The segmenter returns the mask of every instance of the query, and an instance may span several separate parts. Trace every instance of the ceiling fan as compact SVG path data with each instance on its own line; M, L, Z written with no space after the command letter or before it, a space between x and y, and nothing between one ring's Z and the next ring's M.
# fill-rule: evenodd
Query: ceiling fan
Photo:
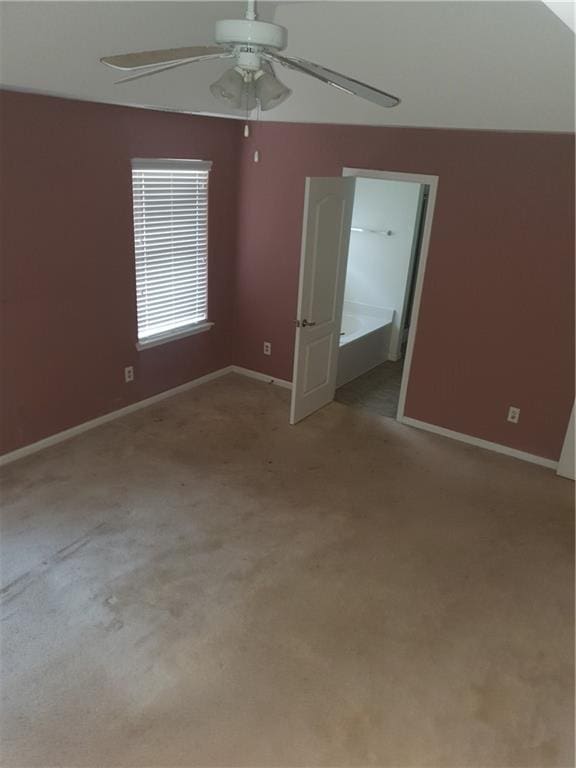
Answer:
M400 103L400 99L379 89L314 63L302 59L280 55L287 43L287 30L279 25L257 20L254 0L248 0L245 18L236 20L221 20L216 23L215 38L217 45L189 47L139 52L104 57L99 60L109 67L135 73L116 82L126 82L146 77L200 61L235 59L235 64L210 86L211 93L230 107L248 112L253 110L259 103L262 110L269 110L279 105L291 95L291 91L274 75L273 63L310 76L340 90L358 96L382 107L393 107Z

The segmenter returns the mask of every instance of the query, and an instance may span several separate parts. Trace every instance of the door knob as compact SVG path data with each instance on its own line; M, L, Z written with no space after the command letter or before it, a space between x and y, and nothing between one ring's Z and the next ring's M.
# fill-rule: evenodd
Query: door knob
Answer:
M309 327L317 325L315 321L309 321L305 319L300 322L301 327Z

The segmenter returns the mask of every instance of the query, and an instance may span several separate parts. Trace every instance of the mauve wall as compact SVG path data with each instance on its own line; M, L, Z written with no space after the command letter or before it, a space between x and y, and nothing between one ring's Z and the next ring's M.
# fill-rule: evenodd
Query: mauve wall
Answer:
M237 269L237 341L233 363L291 380L305 176L339 176L344 166L439 175L439 188L406 411L410 417L552 459L558 459L574 395L574 136L559 134L509 133L288 124L259 124L244 145L241 185L239 255ZM505 422L509 404L522 408L518 426ZM269 358L262 355L262 340L272 341L273 354ZM260 150L260 163L252 163L253 149Z
M232 337L240 124L227 120L202 118L5 92L0 94L1 221L2 279L2 452L9 451L227 365L230 361ZM214 160L210 191L209 313L216 326L211 331L137 353L136 328L130 158L163 156ZM124 384L123 367L135 366L136 382Z
M304 182L305 175L339 175L343 166L437 174L440 184L407 410L411 417L554 459L559 455L573 396L574 347L573 330L574 247L573 137L559 134L527 134L271 124L255 126L250 140L242 140L240 123L4 92L0 94L2 302L2 452L11 450L202 375L232 362L282 378L291 379ZM137 353L130 175L131 156L169 156L212 159L210 241L210 316L217 324L210 332ZM520 424L514 427L504 420L510 403L523 409ZM135 365L136 382L123 383L123 367ZM273 342L272 358L261 354L264 339ZM262 162L254 165L251 152L259 148Z

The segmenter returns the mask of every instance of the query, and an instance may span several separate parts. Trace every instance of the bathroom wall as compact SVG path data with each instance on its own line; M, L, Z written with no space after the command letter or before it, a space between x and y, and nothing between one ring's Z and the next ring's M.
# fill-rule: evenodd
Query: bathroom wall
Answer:
M421 184L364 178L357 178L352 227L386 232L391 231L391 235L352 231L351 233L345 292L345 302L392 309L396 312L390 339L390 359L398 359L400 355L402 323L407 291L407 285L413 261L414 246L421 194Z

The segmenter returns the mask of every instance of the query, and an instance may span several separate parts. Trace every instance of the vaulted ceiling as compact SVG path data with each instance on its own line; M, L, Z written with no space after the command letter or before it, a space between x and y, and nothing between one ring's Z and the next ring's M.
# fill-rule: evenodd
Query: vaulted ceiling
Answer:
M259 18L285 25L289 31L288 54L314 61L400 96L403 102L394 109L383 109L295 72L277 68L277 75L294 91L290 99L276 109L262 114L261 119L281 121L540 131L574 131L574 32L540 0L491 2L468 0L410 2L385 0L372 2L325 0L321 2L258 2ZM229 64L225 62L203 62L131 83L115 85L116 73L100 64L99 57L124 52L211 43L217 19L243 17L244 4L236 2L116 2L0 2L0 84L7 87L96 101L162 108L200 114L235 115L213 99L208 87Z

